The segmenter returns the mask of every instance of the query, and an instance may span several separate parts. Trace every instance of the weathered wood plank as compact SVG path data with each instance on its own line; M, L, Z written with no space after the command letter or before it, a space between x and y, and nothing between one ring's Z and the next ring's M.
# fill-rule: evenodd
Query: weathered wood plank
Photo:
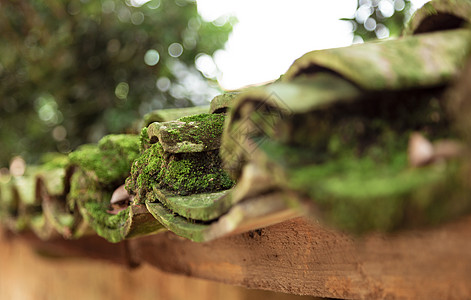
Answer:
M83 236L79 239L67 240L60 237L46 241L41 240L32 232L25 231L20 234L15 234L5 230L4 234L6 239L10 239L12 243L15 238L26 242L37 252L47 257L70 258L81 258L94 259L111 262L129 267L135 267L139 264L131 259L128 241L124 241L117 243L111 243L96 235Z
M311 297L290 295L259 290L252 290L199 279L190 278L164 273L148 265L132 271L119 265L81 258L67 259L49 259L36 255L32 250L30 245L18 239L10 240L2 239L2 231L0 227L0 299L5 300L13 299L42 300L75 299L98 300L113 300L128 299L151 300L159 299L170 300L184 299L199 300L256 300L260 299L281 300L316 300Z
M165 271L175 273L253 288L324 297L378 299L471 299L471 216L435 229L415 230L389 235L374 234L360 238L356 238L321 226L304 218L298 218L259 230L232 236L205 243L196 243L179 237L170 232L158 235L141 238L130 241L130 253L137 259L147 262Z

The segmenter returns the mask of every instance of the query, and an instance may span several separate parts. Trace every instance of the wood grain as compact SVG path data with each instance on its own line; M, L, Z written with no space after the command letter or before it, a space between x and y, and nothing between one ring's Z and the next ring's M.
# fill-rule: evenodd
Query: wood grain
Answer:
M170 232L130 241L130 251L135 259L148 263L164 271L236 285L295 294L325 297L356 299L471 299L471 216L433 229L405 231L392 235L373 234L359 239L321 226L304 218L298 218L262 229L228 237L205 243L196 243L179 237Z
M40 256L34 253L30 244L16 238L11 240L2 239L2 233L0 229L0 300L58 300L67 299L106 300L130 300L134 299L143 300L179 300L183 299L200 300L256 300L260 299L281 300L315 300L311 297L291 295L258 290L251 290L209 281L164 273L148 265L132 270L115 264L83 258L53 259Z

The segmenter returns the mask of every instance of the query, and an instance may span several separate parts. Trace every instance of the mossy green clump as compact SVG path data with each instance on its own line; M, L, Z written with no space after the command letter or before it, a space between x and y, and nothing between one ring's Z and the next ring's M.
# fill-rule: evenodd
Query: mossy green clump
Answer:
M224 115L200 114L181 118L176 121L157 124L158 128L141 131L141 143L148 146L141 146L142 153L132 166L131 175L126 181L126 189L132 194L136 195L134 203L144 203L148 193L152 191L153 186L181 195L187 195L195 193L212 192L230 188L234 183L222 169L218 150L224 123ZM154 131L153 135L158 135L159 140L149 137L149 130ZM187 150L186 146L192 148Z
M131 169L131 175L126 180L126 189L130 194L137 195L134 199L134 203L144 203L146 198L146 194L152 190L152 185L157 183L157 178L164 164L163 153L163 149L159 142L149 146L134 162Z
M135 203L144 203L147 193L152 190L152 186L156 185L160 188L168 190L180 195L186 195L195 193L210 192L222 190L230 188L234 183L222 169L218 151L211 151L196 153L180 153L174 154L164 152L160 143L155 143L150 146L133 164L130 177L126 181L126 189L131 193L136 195Z
M375 93L359 101L348 103L338 103L316 111L293 115L276 124L276 134L273 139L265 139L259 146L261 163L280 185L304 194L313 200L318 210L327 222L341 229L356 233L371 231L388 231L410 226L434 224L460 215L471 210L471 202L463 195L464 185L460 177L460 158L420 167L414 167L409 164L408 150L411 133L419 132L433 142L442 139L457 139L457 134L450 125L451 121L443 108L443 104L436 97L441 89L433 89L426 91L408 91L406 95L397 92Z
M154 122L165 122L175 120L182 117L190 115L199 114L208 112L209 108L208 106L197 106L193 107L164 109L155 110L149 113L144 116L144 121L143 126L146 127L150 124Z
M139 136L135 135L110 135L106 136L96 145L84 145L75 151L69 154L70 161L85 170L94 172L99 183L103 185L116 185L123 181L129 174L132 162L139 156Z
M392 169L385 166L376 167L366 158L355 161L336 161L325 165L301 168L289 173L290 178L288 185L294 189L306 191L324 213L324 218L331 224L341 229L357 233L361 233L373 230L389 231L406 226L425 225L431 225L460 215L469 210L471 206L464 198L450 200L451 196L462 188L457 177L457 164L445 168L432 166L418 169Z
M115 150L119 149L119 151L128 155L131 155L137 151L138 140L138 136L131 134L112 134L104 137L98 142L98 145L101 150Z
M160 142L167 152L181 153L190 152L200 152L218 149L220 145L220 139L223 131L224 121L224 116L217 114L200 114L181 118L175 121L162 123L158 133Z
M104 191L100 186L93 175L90 171L86 171L82 169L78 169L72 174L70 181L70 190L67 196L67 203L69 211L74 211L77 206L77 202L99 201L103 201L102 195Z
M92 215L93 221L96 225L101 227L113 230L119 229L124 227L129 215L129 207L121 211L117 215L110 214L106 211L110 208L106 203L92 202L88 202L83 205L91 217Z
M217 131L220 126L222 126L225 118L223 115L202 113L204 114L200 114L182 117L183 118L178 119L178 121L185 122L203 122L201 129L205 131Z
M175 192L181 195L186 195L196 193L210 192L229 189L234 183L222 168L219 156L218 151L209 151L198 153L176 155L172 157L163 170L160 175L160 185L164 188Z
M139 152L142 153L150 147L150 139L148 135L148 128L146 127L144 127L141 131L139 138Z
M47 153L41 156L41 158L42 166L41 164L41 169L46 170L48 170L60 168L65 168L69 165L70 161L69 160L68 155L64 154L54 153Z
M126 224L129 217L129 207L115 215L108 213L113 188L104 188L95 180L90 171L86 171L79 169L72 175L71 182L71 189L67 199L70 211L78 210L84 219L97 234L112 242L118 242L124 239L127 228Z

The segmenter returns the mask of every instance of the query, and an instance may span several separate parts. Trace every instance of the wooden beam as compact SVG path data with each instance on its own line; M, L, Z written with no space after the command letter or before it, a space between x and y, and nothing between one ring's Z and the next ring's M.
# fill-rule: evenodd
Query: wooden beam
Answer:
M13 239L17 238L26 242L38 253L46 257L69 258L84 258L102 260L132 268L137 267L138 263L132 260L129 251L129 241L126 240L118 243L111 243L96 235L84 236L76 240L66 240L60 237L46 241L41 240L32 232L26 231L19 234L15 234L5 230L4 234L6 239ZM3 236L0 233L0 241Z
M323 227L305 218L297 218L262 229L219 239L204 243L197 243L181 238L170 232L136 239L130 241L130 252L135 260L148 263L164 271L236 285L295 294L340 298L385 299L462 299L471 298L471 216L433 229L413 230L390 235L374 234L357 238Z

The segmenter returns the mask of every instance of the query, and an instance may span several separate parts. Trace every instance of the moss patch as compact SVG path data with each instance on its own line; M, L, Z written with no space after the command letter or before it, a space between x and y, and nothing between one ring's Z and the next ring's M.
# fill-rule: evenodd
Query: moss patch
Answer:
M88 202L83 205L87 211L93 218L93 222L98 226L113 230L120 229L125 226L129 213L129 207L115 215L107 213L109 207L104 203L92 202Z
M112 242L117 242L124 239L128 228L127 224L129 217L129 208L126 209L115 215L107 213L110 204L109 203L113 189L104 188L91 176L91 172L78 169L73 175L71 179L71 189L67 198L70 210L79 209L80 214L84 219L93 229L99 235Z
M165 122L175 120L182 117L190 115L199 114L208 112L209 108L208 106L197 106L193 107L181 108L165 109L157 110L149 113L144 116L144 127L146 127L150 124L154 122Z
M222 134L224 122L224 116L216 114L201 114L197 115L180 118L176 121L161 123L158 133L159 141L167 152L179 153L198 152L213 150L218 149L220 145L220 139Z
M94 172L99 183L103 185L116 185L123 181L128 175L130 171L132 162L139 156L139 136L133 135L107 135L96 145L83 145L77 150L69 154L70 161L85 170Z
M152 185L156 183L157 178L160 173L164 163L162 146L158 143L151 145L136 159L132 165L130 177L127 178L125 187L128 192L137 196L133 199L135 203L144 203L146 198L146 194L152 190Z
M178 194L185 195L196 193L210 192L222 190L232 187L233 182L222 168L218 150L198 153L185 153L172 155L158 177L159 183L162 188L174 191Z
M139 138L139 152L142 153L150 147L150 139L148 135L148 128L146 127L142 129Z
M218 151L210 151L198 153L176 153L178 154L165 153L159 142L150 146L133 164L130 177L126 181L126 189L131 193L136 195L135 203L144 203L147 193L149 193L154 185L160 188L168 190L180 195L186 195L195 193L210 192L222 190L232 187L233 182L222 169Z
M339 228L358 233L374 230L387 231L407 226L434 224L460 215L471 210L471 203L464 194L464 185L460 178L460 162L450 161L419 168L409 167L407 150L410 133L419 131L433 141L445 138L457 139L457 135L450 127L450 121L444 111L443 106L435 97L440 89L425 91L408 91L407 94L390 92L383 94L373 94L368 98L351 103L340 103L309 113L295 115L276 124L276 136L261 143L259 147L267 157L267 161L263 163L266 169L281 185L304 193L315 202L327 222Z
M142 153L132 166L131 175L126 181L126 189L132 194L136 195L134 203L144 203L148 193L152 191L153 185L179 195L187 195L197 193L212 192L230 188L234 183L222 169L218 150L224 122L224 115L200 114L181 118L176 121L161 123L152 123L148 129L141 132L141 146ZM154 138L157 134L159 139Z
M46 170L61 168L66 168L69 164L70 162L68 156L64 154L54 153L47 153L41 156L41 158L42 166L41 164L41 169Z

